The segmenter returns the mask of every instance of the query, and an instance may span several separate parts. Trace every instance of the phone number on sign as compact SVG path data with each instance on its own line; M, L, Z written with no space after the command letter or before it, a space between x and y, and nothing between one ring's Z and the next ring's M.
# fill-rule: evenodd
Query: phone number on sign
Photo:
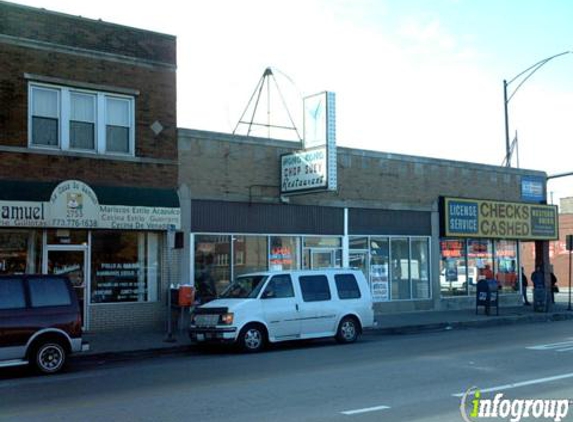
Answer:
M52 225L56 227L84 228L98 228L98 221L94 219L82 219L84 220L68 219L56 218L52 220Z

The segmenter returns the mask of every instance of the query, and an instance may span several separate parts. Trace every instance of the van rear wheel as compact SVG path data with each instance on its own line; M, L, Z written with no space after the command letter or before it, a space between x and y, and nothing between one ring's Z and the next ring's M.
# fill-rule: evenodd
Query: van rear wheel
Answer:
M339 343L346 344L355 342L357 340L359 333L359 327L358 323L356 319L352 317L346 317L341 320L337 332L336 339Z
M264 347L265 341L265 332L263 328L259 325L255 324L249 324L242 329L239 335L238 341L240 346L243 351L247 352L252 353L260 351Z

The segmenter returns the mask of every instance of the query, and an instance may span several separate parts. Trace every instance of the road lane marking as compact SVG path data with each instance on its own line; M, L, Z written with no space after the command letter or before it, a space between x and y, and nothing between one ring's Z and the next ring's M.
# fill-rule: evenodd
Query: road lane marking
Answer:
M377 411L381 410L390 409L390 407L389 406L381 405L382 406L377 406L368 408L364 408L360 409L345 411L340 412L341 414L348 415L352 415L364 413Z
M564 352L573 350L573 340L569 340L569 341L560 342L556 343L539 345L528 347L526 347L526 349L533 350L553 350L559 352Z
M480 393L484 393L505 390L517 388L532 385L550 382L556 381L569 378L573 378L573 373L564 374L550 377L536 379L520 382L487 388L485 389L479 388ZM466 392L461 393L452 394L452 396L457 397L462 397Z

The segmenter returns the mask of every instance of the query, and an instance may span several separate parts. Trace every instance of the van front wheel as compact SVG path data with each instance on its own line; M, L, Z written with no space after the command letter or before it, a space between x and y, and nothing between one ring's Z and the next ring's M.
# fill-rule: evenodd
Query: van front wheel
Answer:
M265 334L264 329L259 325L255 324L251 324L244 327L241 331L239 337L239 345L243 351L251 353L260 351L264 347L265 341Z
M341 320L338 328L336 336L336 340L340 343L346 344L355 342L357 340L359 332L359 327L357 322L355 318L350 317L346 317Z

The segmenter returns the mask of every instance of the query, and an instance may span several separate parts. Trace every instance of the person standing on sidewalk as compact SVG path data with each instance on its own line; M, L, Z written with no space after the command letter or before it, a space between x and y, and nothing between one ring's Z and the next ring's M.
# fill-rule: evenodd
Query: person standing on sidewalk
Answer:
M532 304L528 301L527 292L527 288L528 282L527 277L525 274L523 266L521 269L521 275L522 293L523 297L524 305L529 306Z
M543 273L541 265L537 265L534 272L531 275L531 279L534 289L543 289L545 288L544 277L544 273Z
M554 305L555 301L555 293L560 291L559 290L557 284L558 281L553 271L553 267L551 265L550 279L551 277L551 300Z

